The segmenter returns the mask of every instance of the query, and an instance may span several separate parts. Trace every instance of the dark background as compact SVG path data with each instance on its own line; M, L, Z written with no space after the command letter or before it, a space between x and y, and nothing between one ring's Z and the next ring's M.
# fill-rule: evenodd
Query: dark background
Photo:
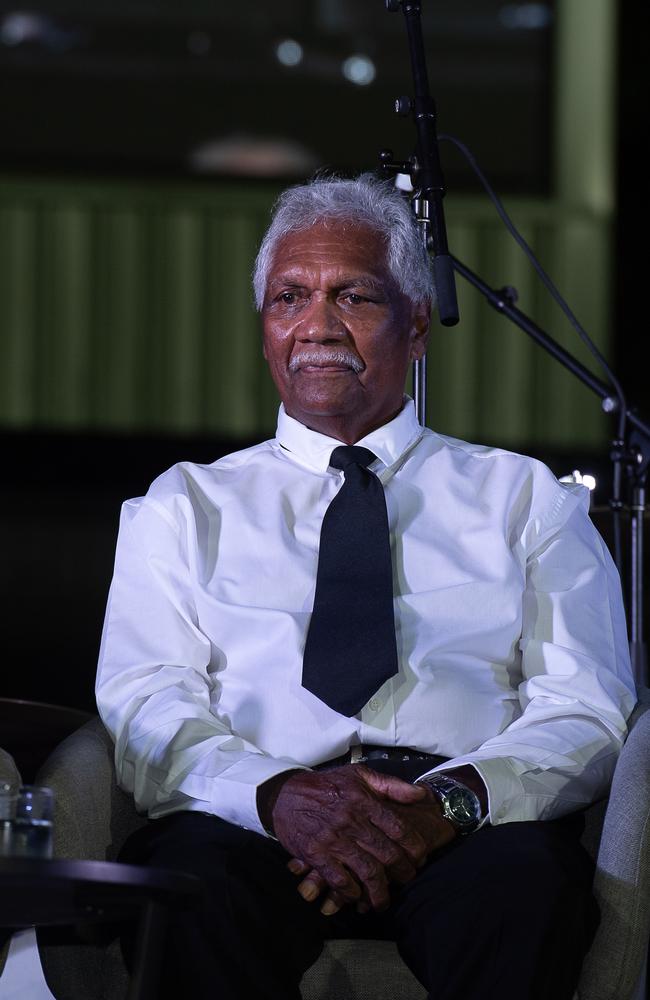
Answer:
M294 166L276 169L277 176L307 175L313 166L328 165L344 171L374 167L379 148L392 145L404 157L412 151L412 125L393 114L394 98L413 91L403 15L385 11L382 0L253 0L240 4L202 0L143 2L41 0L25 13L0 3L0 64L4 79L0 107L0 155L5 165L40 169L177 175L230 172L223 148L208 167L207 149L218 140L245 139L263 145L281 140L297 146ZM454 132L474 147L494 184L503 192L537 194L548 192L550 163L550 61L552 54L554 2L508 4L499 0L448 0L423 3L422 29L443 132L453 122ZM355 85L345 74L345 60L360 54L373 63L375 76L367 85ZM446 168L448 186L456 190L475 187L465 165L452 155ZM286 40L301 40L302 58L297 65L283 65L276 53Z
M613 258L615 273L615 309L613 323L616 334L614 360L630 403L636 406L647 421L650 415L650 400L646 343L648 306L647 295L647 268L645 247L648 229L648 175L646 145L650 83L649 63L645 41L647 37L647 14L642 7L622 2L618 6L619 28L619 65L617 111L618 124L617 147L617 197L618 205L615 252Z
M401 16L385 14L381 3L300 2L230 4L176 3L38 4L40 21L11 21L12 7L0 3L0 169L63 176L68 174L191 177L200 185L206 177L233 175L228 150L214 148L215 135L231 134L240 143L254 135L260 157L270 143L277 158L277 136L295 137L300 148L280 149L278 178L305 177L322 160L345 171L373 167L377 149L390 144L403 156L412 150L412 126L391 114L392 98L411 89ZM93 709L94 672L121 500L144 492L154 476L180 458L205 462L251 442L169 435L62 434L0 428L0 481L3 695ZM453 120L455 134L469 141L499 192L545 195L549 190L552 161L549 70L553 5L506 5L485 0L461 0L432 7L425 20L430 72L434 69L441 131ZM611 257L615 272L613 365L629 397L648 416L644 353L647 208L645 149L648 64L640 5L618 4L619 31L616 157L618 212ZM338 69L353 37L355 50L372 57L378 72L373 90L344 81ZM528 30L507 28L496 17L503 7L547 6L549 22ZM308 39L300 75L274 61L267 42L299 36ZM444 156L448 189L476 190L474 180L456 156ZM568 455L540 454L559 475L567 471ZM608 481L607 452L592 456L591 469ZM611 520L605 512L597 520L606 540L611 541ZM247 177L255 184L254 166Z

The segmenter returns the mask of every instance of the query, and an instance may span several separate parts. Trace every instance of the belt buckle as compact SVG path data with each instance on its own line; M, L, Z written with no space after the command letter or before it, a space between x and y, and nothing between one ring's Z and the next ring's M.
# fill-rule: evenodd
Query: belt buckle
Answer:
M362 763L368 760L367 756L363 754L362 747L361 745L355 745L350 747L350 763L354 764L358 763Z

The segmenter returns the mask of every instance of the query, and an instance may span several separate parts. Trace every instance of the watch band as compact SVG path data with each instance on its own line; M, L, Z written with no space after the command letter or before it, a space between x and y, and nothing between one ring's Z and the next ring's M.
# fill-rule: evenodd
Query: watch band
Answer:
M424 785L430 789L440 803L443 815L455 828L461 834L466 834L472 832L480 826L484 817L479 797L473 790L455 778L442 774L436 774L417 779L416 783Z

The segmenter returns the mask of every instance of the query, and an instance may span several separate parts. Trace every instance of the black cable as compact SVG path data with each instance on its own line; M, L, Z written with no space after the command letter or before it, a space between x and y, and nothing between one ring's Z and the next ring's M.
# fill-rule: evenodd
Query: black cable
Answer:
M605 372L614 392L617 402L618 416L617 439L613 444L613 475L611 507L613 518L614 540L614 558L621 577L623 576L620 514L622 507L621 494L622 464L626 429L627 405L621 385L611 370L605 358L584 329L557 288L536 257L532 250L511 220L500 199L487 179L474 156L465 144L453 136L446 134L438 134L439 140L450 142L459 149L481 182L508 231L524 252L532 264L546 288L565 314L584 343Z

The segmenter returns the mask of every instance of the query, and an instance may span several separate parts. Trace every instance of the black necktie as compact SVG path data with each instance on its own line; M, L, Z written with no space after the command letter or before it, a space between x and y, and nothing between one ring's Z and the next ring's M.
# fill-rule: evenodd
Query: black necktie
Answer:
M377 456L364 447L339 446L333 452L329 464L344 471L345 482L327 509L322 523L314 607L309 627L303 661L303 686L340 713L349 716L356 715L383 683L398 671L393 602L392 573L388 521L383 487L377 476L366 468Z

